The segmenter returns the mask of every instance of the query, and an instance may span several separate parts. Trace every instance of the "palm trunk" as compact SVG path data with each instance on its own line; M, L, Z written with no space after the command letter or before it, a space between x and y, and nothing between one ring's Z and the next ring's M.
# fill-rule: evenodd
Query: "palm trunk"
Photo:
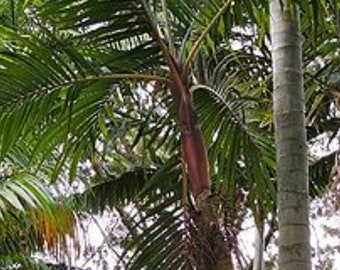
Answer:
M233 270L233 267L230 250L228 250L226 241L219 224L218 218L213 210L213 204L210 196L211 192L209 169L209 165L206 148L203 139L203 135L197 119L188 85L188 68L196 50L187 58L183 70L177 62L160 35L148 8L144 4L146 12L146 16L150 26L151 35L159 44L169 67L171 80L170 87L174 105L177 113L177 119L181 134L181 147L183 160L189 179L191 190L195 199L199 220L197 225L199 237L201 238L200 250L201 258L198 270ZM226 8L231 4L229 0L216 18L218 18ZM196 44L200 44L199 40Z
M266 269L263 267L265 266L264 261L264 252L265 248L264 233L264 223L263 219L256 224L255 229L255 253L253 265L252 270L262 270Z
M211 193L209 169L209 165L206 148L204 142L202 132L198 122L192 101L191 95L184 79L179 76L177 69L173 68L172 71L173 76L171 86L175 107L176 105L178 123L181 131L181 142L183 159L189 177L191 190L195 199L197 209L199 214L198 229L198 237L195 238L200 243L196 243L199 248L197 261L199 270L233 270L233 266L231 257L231 253L228 249L216 215L213 210L212 200L210 195Z
M278 211L279 243L279 270L311 270L309 218L308 220L309 207L308 180L307 145L305 126L302 63L301 39L299 29L299 19L297 7L287 0L271 0L270 4L271 22L272 52L274 83L274 110L275 136L277 151Z

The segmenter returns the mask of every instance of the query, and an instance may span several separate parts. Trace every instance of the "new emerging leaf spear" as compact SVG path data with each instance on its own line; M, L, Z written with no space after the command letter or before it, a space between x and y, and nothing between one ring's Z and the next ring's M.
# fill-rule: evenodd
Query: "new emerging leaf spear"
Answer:
M167 46L160 35L153 17L144 0L143 5L146 11L148 21L151 28L151 33L154 39L158 42L162 52L164 54L170 70L170 88L177 114L177 118L181 134L181 144L183 160L186 166L191 186L191 190L195 198L205 191L210 192L210 184L209 165L206 148L204 144L202 132L197 118L188 84L188 76L191 66L193 60L197 54L204 39L216 22L230 6L232 1L228 0L216 14L201 34L194 44L186 59L184 59L182 68L181 63L177 63L173 50L169 50Z

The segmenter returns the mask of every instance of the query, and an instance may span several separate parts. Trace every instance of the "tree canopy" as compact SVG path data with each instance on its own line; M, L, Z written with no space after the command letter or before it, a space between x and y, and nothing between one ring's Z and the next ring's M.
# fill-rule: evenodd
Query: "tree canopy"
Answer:
M108 208L117 210L128 232L128 236L121 242L124 252L118 256L117 264L124 263L127 269L194 269L203 265L225 264L219 253L228 253L236 265L245 270L247 262L243 261L237 242L241 226L251 212L257 224L270 223L271 229L268 238L276 228L276 166L272 92L273 94L269 1L119 0L65 0L15 1L3 1L0 7L0 155L4 168L10 168L0 198L0 208L8 214L8 204L17 213L30 213L26 205L36 209L42 205L51 207L53 199L39 189L44 185L76 181L85 183L85 190L76 194L63 194L77 214L102 212ZM340 4L335 1L301 1L287 1L299 7L300 15L305 95L307 139L310 146L316 145L320 134L326 134L331 142L337 136L339 119L337 111L338 97L339 20ZM337 150L324 157L310 154L309 170L310 196L314 198L322 195L329 182L329 174L337 157ZM136 210L129 212L125 207L132 204ZM215 249L222 237L222 250ZM75 223L72 213L64 215ZM44 234L43 243L49 242L49 236ZM59 229L73 227L64 224ZM55 211L46 207L47 213Z

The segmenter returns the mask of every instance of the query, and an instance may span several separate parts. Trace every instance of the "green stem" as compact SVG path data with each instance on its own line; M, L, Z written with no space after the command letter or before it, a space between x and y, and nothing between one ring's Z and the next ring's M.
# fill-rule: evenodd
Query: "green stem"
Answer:
M205 28L198 39L197 39L188 55L188 56L185 62L182 74L186 74L187 73L192 61L197 54L204 39L215 24L217 21L230 6L232 2L231 0L228 0L216 14L210 22Z

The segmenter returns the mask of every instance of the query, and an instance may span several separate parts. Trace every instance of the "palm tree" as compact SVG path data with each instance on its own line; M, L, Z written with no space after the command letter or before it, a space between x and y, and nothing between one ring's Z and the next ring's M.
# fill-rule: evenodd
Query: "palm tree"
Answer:
M41 166L42 161L54 164L52 179L56 180L66 165L71 179L77 174L79 161L90 159L100 179L112 179L110 183L94 183L102 196L111 182L110 202L119 203L134 199L141 208L145 218L136 219L135 228L150 218L155 224L133 239L140 249L135 252L129 266L130 270L160 266L176 269L188 264L205 269L229 269L231 265L231 253L245 204L257 212L256 204L260 202L263 212L273 211L275 196L273 180L274 150L270 130L271 117L263 121L257 108L270 105L268 51L263 41L268 25L261 26L262 38L250 44L260 44L261 55L254 54L252 45L235 52L229 42L230 37L246 42L245 34L233 30L233 26L245 27L263 15L264 8L256 10L248 5L247 11L231 2L217 1L210 3L203 1L120 1L119 5L113 1L47 1L44 5L28 9L30 16L29 24L21 29L2 28L1 78L0 107L3 112L0 123L7 134L1 135L1 153L4 157L11 151L19 150L22 142L33 149L30 166ZM154 90L153 106L138 103L138 94L150 87ZM194 246L186 246L187 239L194 240ZM130 165L140 160L141 168ZM103 164L114 168L102 170ZM141 158L132 158L136 152ZM159 212L152 211L156 204ZM249 192L246 202L244 192ZM179 140L177 128L182 135ZM189 178L190 188L185 184ZM265 128L258 127L265 122ZM223 220L224 228L219 224Z
M151 81L156 81L163 88L170 88L176 117L181 131L181 145L184 168L183 179L188 178L194 198L197 215L196 228L204 239L198 239L197 257L205 268L217 267L223 269L229 269L232 261L213 207L213 200L206 147L203 142L203 137L193 105L190 89L196 76L203 83L196 92L202 92L204 80L211 78L222 85L221 77L213 77L220 72L225 72L224 64L219 65L214 74L199 77L191 71L192 63L196 56L201 55L198 64L207 57L198 51L205 39L209 38L210 31L222 17L226 9L231 8L230 3L221 2L219 6L210 6L214 12L205 14L200 4L193 1L182 6L184 13L177 13L177 4L173 3L167 8L163 3L162 7L172 20L165 19L165 26L159 30L156 8L143 1L126 1L117 8L109 1L101 3L100 12L92 14L89 22L82 22L81 14L69 18L68 8L90 10L95 7L93 2L78 3L72 7L66 2L51 3L44 8L41 14L50 14L51 23L55 21L51 10L59 10L61 17L66 16L62 22L56 22L56 26L69 23L78 28L75 40L81 38L87 42L78 43L79 47L63 46L63 35L57 36L46 28L43 21L38 25L45 34L43 40L33 36L21 39L19 34L9 29L3 29L11 41L15 35L18 40L15 44L5 43L8 49L3 52L3 64L7 65L13 51L23 62L18 65L14 64L15 74L22 72L22 78L32 78L32 63L37 76L22 89L26 93L23 101L29 96L37 98L34 103L27 104L15 108L16 119L26 126L32 127L36 124L61 114L61 123L55 126L44 125L42 131L36 132L43 134L44 139L39 140L34 147L37 159L39 151L48 153L64 140L64 149L60 159L62 164L68 155L73 155L71 172L75 171L76 165L85 151L85 147L94 132L88 127L92 120L88 116L97 116L90 111L101 109L97 107L109 92L105 90L115 81L123 79ZM226 92L216 93L204 91L203 98L219 98L220 108L231 114L223 121L216 121L209 134L215 149L211 154L223 162L225 154L243 156L242 150L235 152L231 149L220 155L214 130L231 127L235 132L242 132L238 145L270 144L270 140L260 140L244 126L242 102L235 102L230 99L234 94ZM2 151L4 155L16 142L16 137L25 135L30 144L34 144L33 136L21 132L31 131L27 127L21 130L11 127L12 138L6 144L2 143ZM249 165L258 157L247 157L244 162L254 171L260 171L269 176L270 159L261 164ZM235 174L233 168L238 167L237 158L233 157L228 163L228 168L232 173L229 178L243 177ZM30 110L49 112L48 116L37 113L34 123L27 119L31 114ZM234 181L224 192L237 199L233 194L238 182ZM126 26L123 37L117 28L116 19L120 20ZM179 39L172 40L171 35L175 29L185 38L184 43ZM273 187L269 177L264 181L270 188L261 192L273 194ZM43 87L53 95L36 95L35 90ZM256 174L249 179L251 186L255 177L263 183L262 175ZM199 15L193 26L190 17L193 11ZM107 21L106 9L111 11L114 16ZM70 106L66 111L59 101L65 101ZM86 89L78 93L71 94L73 86L77 89ZM20 46L30 48L28 53L20 50ZM206 116L208 120L216 110L212 110ZM191 47L193 35L199 36ZM101 35L107 30L108 35L103 40ZM110 72L105 74L100 70L104 67ZM41 57L39 61L33 60L38 53ZM168 39L163 41L163 30ZM6 119L10 114L4 116L3 121L9 123ZM63 95L62 88L67 89L67 93ZM192 34L185 32L192 27ZM10 105L3 98L4 106ZM90 26L98 23L100 28ZM9 80L3 84L10 87ZM263 156L270 157L273 151ZM127 59L131 67L126 68ZM157 75L153 66L159 69ZM69 38L70 34L66 30L65 34ZM94 87L101 90L93 92ZM104 25L109 22L109 29ZM50 113L49 108L55 108ZM49 58L42 61L45 56ZM38 62L48 63L42 65ZM219 170L226 167L222 165ZM141 25L136 25L137 20Z
M309 218L308 164L307 160L307 140L305 128L305 107L303 89L302 58L301 40L299 26L298 8L287 1L271 1L270 7L271 17L272 47L274 90L273 103L274 109L275 133L277 152L278 209L279 243L279 269L311 269Z
M78 2L71 6L66 2L51 3L43 8L42 14L49 14L49 21L56 24L51 29L59 25L65 29L76 26L78 32L74 40L81 38L85 40L74 47L63 44L64 38L60 33L56 35L45 26L44 21L37 20L40 25L34 30L41 28L44 38L40 39L35 35L21 39L17 32L7 29L2 29L11 40L18 38L16 44L6 43L7 50L3 51L3 64L8 65L13 52L21 59L11 67L13 74L22 73L22 78L30 78L36 72L35 79L22 88L25 105L14 108L15 118L27 127L20 130L12 127L12 137L6 144L2 143L2 151L4 155L16 142L16 137L25 135L30 144L34 143L29 128L48 119L54 119L60 114L61 122L56 126L43 125L43 130L36 132L44 137L34 146L37 159L39 151L48 153L64 140L60 165L68 155L73 155L71 173L85 151L84 147L93 134L93 130L89 125L95 112L109 93L107 89L115 81L122 79L152 81L159 83L161 88L170 88L174 109L181 135L181 144L183 163L183 179L189 179L197 214L195 228L200 236L197 240L196 254L202 269L214 267L221 269L230 269L231 263L230 255L213 206L213 200L206 147L203 142L203 137L194 108L190 88L196 76L203 83L205 78L191 72L193 60L199 55L202 61L206 57L198 50L205 39L215 32L212 29L222 17L227 9L231 8L230 2L209 6L213 12L204 13L200 4L193 1L181 6L183 13L178 13L178 4L161 5L165 13L165 26L161 27L157 18L159 6L153 6L145 1L124 1L118 6L113 5L110 1L102 2L98 13L91 13L92 18L88 21L83 21L84 14L78 14L77 10L82 9L89 12L96 7L93 2ZM229 92L215 94L211 91L204 92L205 98L219 98L220 107L231 115L223 121L216 122L210 134L211 138L216 137L213 130L231 127L236 132L242 132L238 145L266 145L268 141L260 140L245 127L242 118L242 102L235 102L230 99L234 94ZM257 152L255 157L247 156L244 162L252 168L251 175L257 171L269 176L270 158L262 164L250 165L261 153ZM232 173L229 178L238 177L232 168L238 167L237 158L228 160L228 168ZM222 63L215 74L207 74L218 83L226 83L214 75L226 71ZM178 31L184 38L184 43L179 39L171 40L172 30ZM48 112L48 117L39 113L35 114L38 118L28 120L31 114L31 110ZM233 192L238 184L235 182L224 191L237 199ZM266 177L265 183L271 188L261 192L274 194L270 177ZM197 21L190 27L192 12L199 14ZM42 89L52 95L36 95L35 89ZM241 151L234 152L231 148L225 154L243 156ZM222 161L224 158L216 148L212 154ZM249 181L252 185L253 178L258 178L263 183L262 175L254 174ZM65 110L64 105L60 106L64 100L70 106ZM64 31L67 39L72 38L69 31ZM199 36L191 47L194 34ZM21 51L20 46L31 48L27 51ZM9 115L4 115L3 124L7 122ZM122 34L117 25L124 25ZM11 88L9 82L13 77L3 84ZM3 96L3 103L5 107L9 105ZM210 117L217 110L213 110L206 115ZM110 72L105 74L101 71L103 67ZM33 60L37 55L41 55L39 61ZM54 18L54 10L61 12ZM217 142L213 139L214 148L218 147ZM270 157L272 150L263 156ZM192 28L192 33L186 33L188 28ZM54 22L62 17L64 21ZM126 67L127 59L130 66ZM123 24L117 23L117 18ZM72 15L75 10L76 17ZM63 87L67 92L63 93Z

